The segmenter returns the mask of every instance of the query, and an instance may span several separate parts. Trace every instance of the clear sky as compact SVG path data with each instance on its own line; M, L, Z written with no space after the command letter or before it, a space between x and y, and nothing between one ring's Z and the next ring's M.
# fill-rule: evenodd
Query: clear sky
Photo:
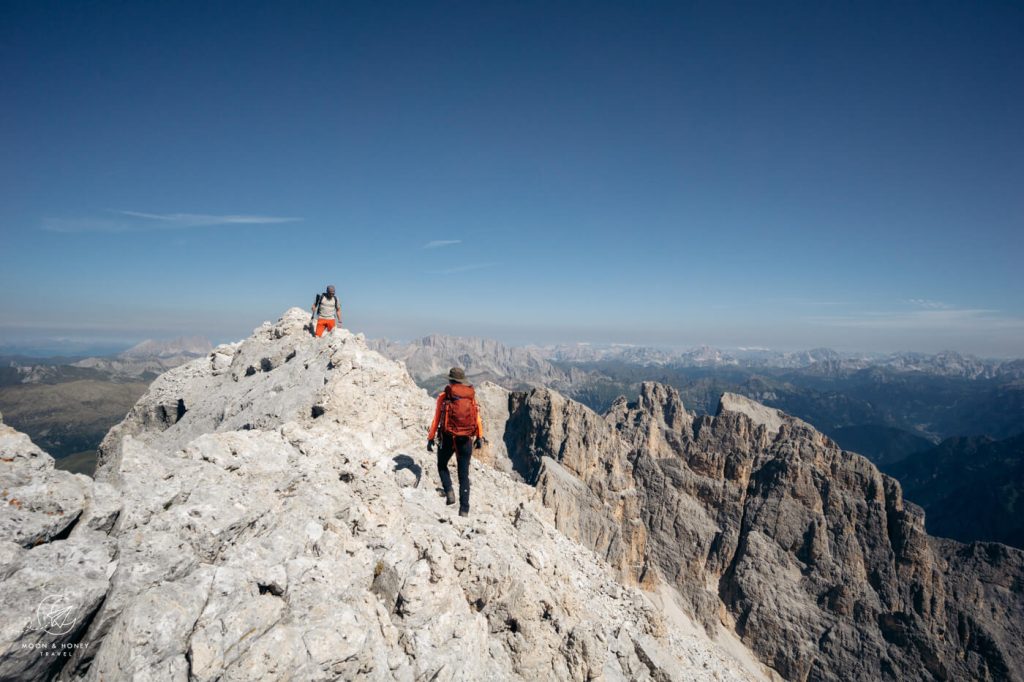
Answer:
M698 2L406 2L243 3L51 2L0 3L0 346L67 339L68 347L198 333L217 341L239 338L292 305L307 307L328 282L338 286L347 325L369 335L409 339L432 332L488 336L512 342L601 341L659 344L938 351L945 348L993 356L1024 356L1024 4L1012 2Z

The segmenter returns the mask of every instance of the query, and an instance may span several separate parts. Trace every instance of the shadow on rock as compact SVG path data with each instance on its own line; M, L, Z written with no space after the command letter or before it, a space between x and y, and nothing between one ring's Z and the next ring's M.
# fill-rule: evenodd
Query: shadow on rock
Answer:
M397 477L402 478L406 478L410 475L402 472L410 472L415 478L414 482L410 481L413 487L418 487L422 477L422 468L410 455L400 454L392 458L395 464L394 471Z

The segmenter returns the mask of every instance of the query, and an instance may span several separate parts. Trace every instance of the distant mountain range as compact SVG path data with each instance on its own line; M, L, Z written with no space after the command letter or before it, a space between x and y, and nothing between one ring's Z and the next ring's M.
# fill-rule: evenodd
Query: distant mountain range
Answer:
M534 349L511 347L497 341L486 339L431 335L409 343L394 342L384 339L367 341L369 346L387 357L402 362L417 382L430 388L443 386L450 368L456 365L463 367L470 378L477 383L489 381L516 388L545 386L566 387L583 376L574 376L573 368L563 369L555 366Z
M462 365L474 381L490 380L512 389L542 386L554 388L601 412L619 396L634 397L642 381L659 381L679 389L690 408L700 413L712 413L722 392L739 393L799 416L830 433L867 447L867 455L894 462L912 451L915 442L906 435L922 439L925 447L955 435L989 435L1000 439L1024 430L1024 360L988 360L955 353L841 354L828 348L786 353L761 349L724 350L707 347L685 350L669 350L637 346L580 344L513 348L492 340L434 335L410 342L374 341L373 347L392 359L403 361L418 383L431 389L442 385L449 366Z
M72 363L74 367L98 369L116 377L139 378L153 378L164 372L185 362L207 354L213 349L209 340L199 337L181 337L176 339L163 341L149 340L144 341L111 358L88 358Z
M146 340L113 356L39 358L20 355L0 356L0 386L19 384L52 384L83 379L100 380L150 380L169 369L206 354L213 350L209 340L199 337L181 337L171 340Z
M392 359L404 362L418 384L433 392L443 386L449 366L463 366L473 382L493 381L511 390L548 387L603 413L621 396L635 400L644 382L657 382L677 388L686 407L700 414L714 414L722 393L736 393L781 410L814 425L847 450L862 454L906 484L906 497L927 509L929 531L963 540L993 539L1024 546L1016 521L999 521L1001 515L1014 513L1017 496L1024 487L1013 482L1020 477L1020 436L1024 430L1024 360L985 360L957 353L841 354L825 348L792 353L760 349L724 350L707 347L675 351L647 347L580 344L515 348L490 340L435 335L407 343L372 341L373 347Z
M708 346L679 350L627 345L562 344L550 346L527 346L535 356L556 362L564 362L576 364L615 361L646 366L769 368L776 369L806 369L822 375L848 374L871 368L881 368L940 376L968 378L1024 378L1024 360L983 359L950 351L931 354L908 352L884 354L842 353L825 348L793 352L776 351L760 348L749 348L724 350Z

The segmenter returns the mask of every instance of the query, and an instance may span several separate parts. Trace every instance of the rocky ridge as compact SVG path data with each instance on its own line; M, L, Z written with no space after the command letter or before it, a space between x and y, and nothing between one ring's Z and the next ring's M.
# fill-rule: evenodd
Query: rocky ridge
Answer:
M0 621L0 680L49 679L59 659L50 656L55 650L65 654L84 635L90 617L100 607L109 588L111 575L116 567L116 542L109 536L117 511L110 503L115 493L85 476L54 469L52 458L33 444L28 437L4 424L0 418L0 593L3 617Z
M6 618L0 630L0 678L73 680L462 679L752 679L763 675L756 665L743 665L657 599L618 581L608 565L557 529L537 490L500 471L509 449L489 453L497 467L473 463L473 511L467 520L454 515L437 493L436 473L422 440L433 403L400 366L369 350L362 338L343 330L318 340L303 331L309 314L297 307L240 343L225 346L159 377L126 418L103 440L96 480L53 470L52 459L12 429L0 429L0 482L5 496L0 511L0 598ZM487 409L501 415L501 396L493 390ZM41 648L71 655L42 656Z

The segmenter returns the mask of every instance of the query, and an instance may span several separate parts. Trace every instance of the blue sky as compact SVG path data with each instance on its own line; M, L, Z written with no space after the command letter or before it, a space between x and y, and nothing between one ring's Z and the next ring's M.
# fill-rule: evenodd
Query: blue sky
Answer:
M338 286L348 326L371 335L410 338L433 332L489 336L515 343L581 341L887 351L951 349L993 356L1024 356L1024 7L1018 3L258 3L7 2L0 5L0 235L0 346L66 339L67 347L196 333L218 341L238 338L292 305L307 306L327 282Z

